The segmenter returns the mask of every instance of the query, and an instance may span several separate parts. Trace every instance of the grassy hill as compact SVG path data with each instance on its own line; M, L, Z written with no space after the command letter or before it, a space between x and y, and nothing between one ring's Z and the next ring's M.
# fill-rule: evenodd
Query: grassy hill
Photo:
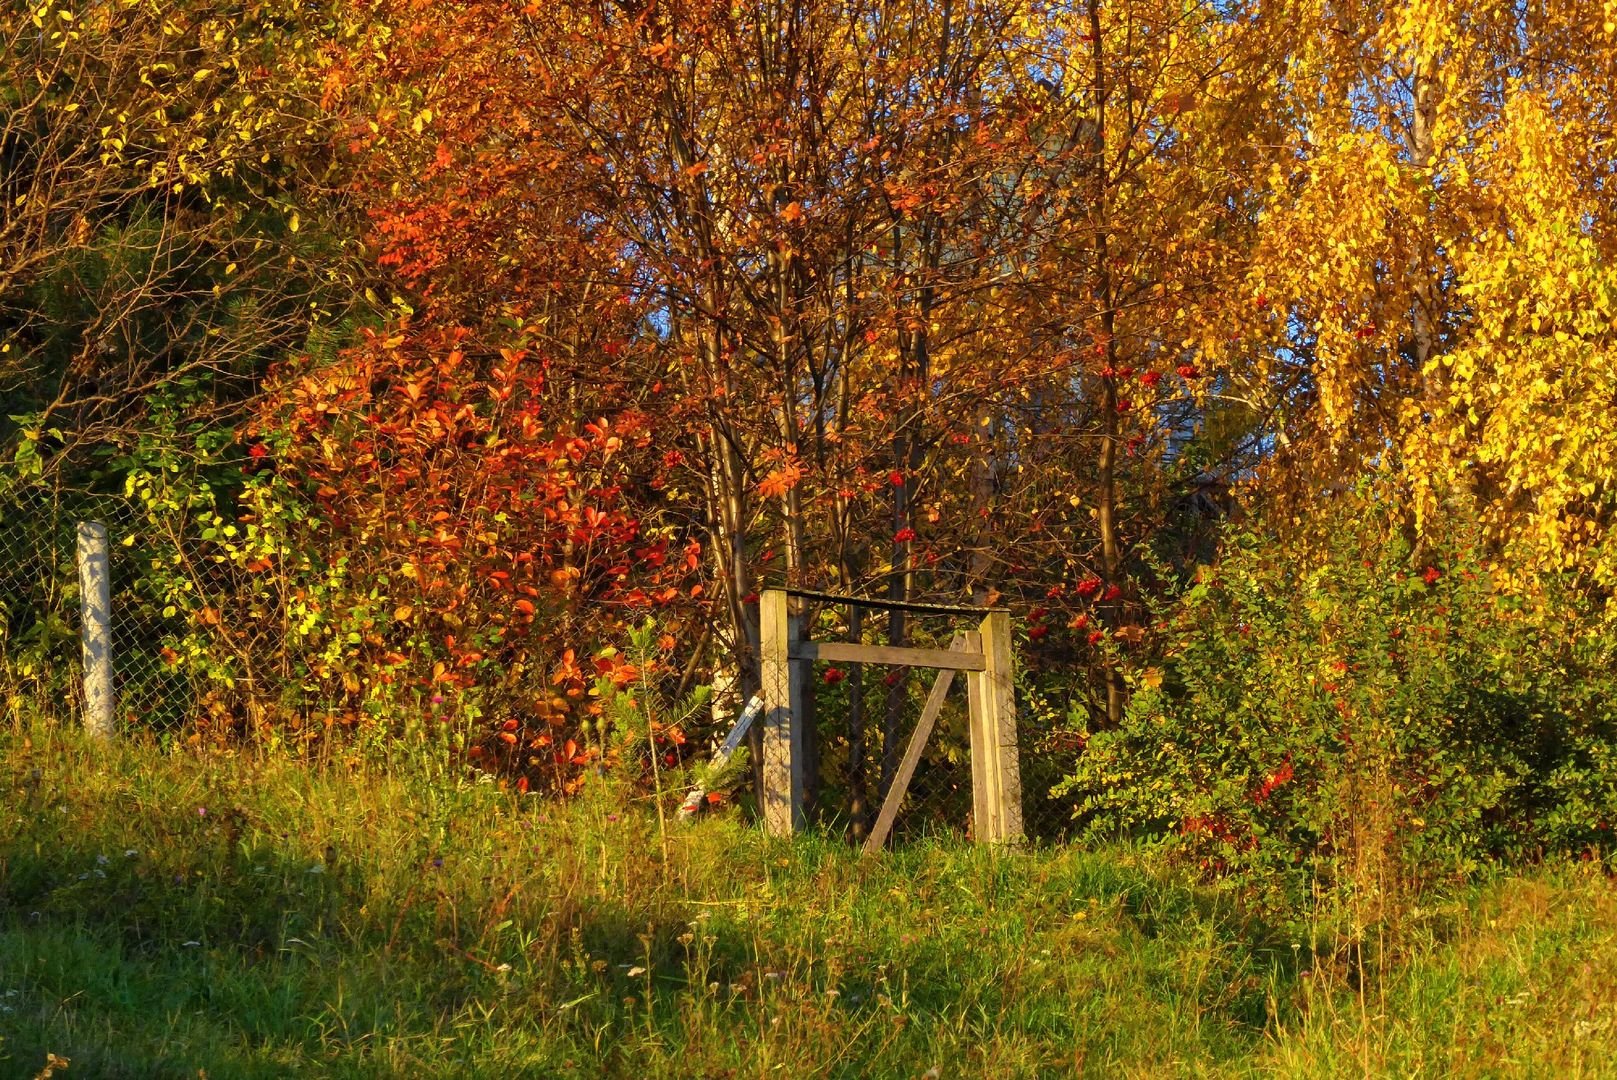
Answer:
M1451 895L1426 897L1357 948L1338 948L1338 914L1267 922L1244 916L1227 895L1182 877L1146 849L993 851L940 840L864 861L836 839L773 841L722 815L660 836L655 815L605 790L564 807L470 782L373 774L357 764L314 769L285 762L91 746L41 730L0 735L0 1075L35 1076L53 1053L71 1062L58 1077L386 1076L873 1077L1158 1076L1617 1076L1617 885L1575 864L1492 877Z

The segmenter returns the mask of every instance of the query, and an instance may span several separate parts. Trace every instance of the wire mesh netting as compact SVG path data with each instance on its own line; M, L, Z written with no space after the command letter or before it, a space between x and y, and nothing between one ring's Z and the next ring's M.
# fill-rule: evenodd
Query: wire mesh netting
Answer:
M65 530L58 527L54 506L42 493L26 492L0 500L0 687L7 713L15 715L34 703L55 702L62 711L77 711L80 684L75 677L79 664L78 595L74 564L75 529L70 520Z
M878 815L914 733L923 705L937 672L850 664L851 671L820 664L806 706L813 720L816 738L810 741L811 772L819 781L812 786L812 809L821 823L832 830L845 830L856 840L867 835ZM896 839L912 839L925 835L963 835L970 831L972 806L968 724L963 679L958 679L924 745L893 827Z
M80 595L75 560L77 521L73 511L64 511L65 493L28 490L8 496L0 507L0 686L4 689L7 712L16 714L30 708L76 716L82 704L79 616Z
M1019 732L1019 756L1024 832L1029 839L1042 842L1059 842L1072 838L1076 827L1073 800L1061 794L1060 785L1072 772L1083 745L1081 737L1065 721L1040 723L1023 723Z
M128 500L101 493L26 488L0 500L0 695L13 717L32 713L76 719L83 705L83 664L80 642L80 585L77 552L79 523L98 522L107 528L112 652L116 720L159 730L173 727L189 715L194 697L189 679L164 658L165 641L180 632L179 622L159 599L142 593L144 551L133 544L132 512Z
M35 488L0 494L0 704L7 719L32 715L76 722L84 709L77 532L80 522L99 522L107 528L116 722L123 728L166 734L241 734L278 703L292 715L322 705L298 655L287 645L286 603L275 594L275 580L227 557L218 539L144 521L135 502L116 494ZM870 831L898 777L926 703L943 673L930 669L823 663L793 667L803 679L809 813L820 826L859 841ZM893 822L892 841L909 842L928 836L973 836L973 778L966 674L956 673L923 741ZM1079 749L1060 725L1038 717L1018 694L1018 741L1023 833L1035 840L1060 840L1071 822L1071 805L1052 795ZM810 611L814 639L884 643L891 629L883 618L860 619L844 606ZM913 616L904 635L913 646L947 648L959 634L977 629L978 615Z
M224 724L242 714L253 668L264 660L249 654L276 652L273 634L253 635L245 612L235 610L243 593L230 579L234 569L204 539L155 533L128 498L107 493L35 488L0 495L0 700L8 717L34 716L78 720L84 703L77 529L82 522L98 522L107 529L111 654L114 677L114 717L118 725L159 733Z
M964 838L974 836L973 776L966 673L958 672L951 677L932 669L820 662L808 670L803 704L813 735L804 748L809 757L809 814L821 827L862 840L875 823L894 781L902 778L901 765L936 684L944 678L950 683L934 722L926 734L893 823L892 842L910 842L928 836ZM1033 840L1059 840L1067 835L1072 818L1070 803L1053 795L1076 751L1071 737L1018 708L1018 762L1021 781L1023 833ZM815 640L885 642L886 624L840 610L813 614ZM912 621L908 634L911 645L945 649L959 633L976 630L977 615L926 616Z

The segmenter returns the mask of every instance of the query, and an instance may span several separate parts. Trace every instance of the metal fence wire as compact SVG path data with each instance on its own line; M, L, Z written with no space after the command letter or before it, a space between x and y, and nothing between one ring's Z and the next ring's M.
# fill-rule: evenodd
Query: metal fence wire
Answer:
M1027 728L1021 734L1019 746L1024 832L1027 837L1035 842L1058 843L1071 839L1077 830L1073 799L1060 795L1060 785L1072 772L1083 745L1077 735L1064 725L1051 729Z
M225 736L250 729L255 717L277 703L295 713L327 706L305 681L284 633L283 613L260 579L249 582L212 541L175 529L156 534L131 501L115 493L34 488L0 494L0 716L10 719L32 716L77 722L83 711L83 686L76 534L79 522L96 521L108 529L111 635L117 726L167 736ZM820 827L861 840L875 822L938 673L921 668L815 664L804 699L810 760L807 810ZM969 727L963 675L957 676L926 742L893 826L894 843L932 836L971 836L973 803ZM1070 804L1050 796L1077 752L1059 731L1045 730L1023 709L1018 732L1024 834L1035 840L1062 840L1071 822ZM825 609L816 614L816 639L883 641L886 621L868 617L856 630L846 609ZM970 616L913 619L908 634L912 645L944 648L958 631L974 629Z
M82 688L76 677L79 654L77 592L74 562L74 527L70 522L64 533L53 501L43 492L28 491L5 497L0 503L0 693L7 715L16 716L41 703L55 703L62 711L76 713Z
M142 589L149 551L139 544L131 503L116 494L34 488L0 496L0 698L9 716L43 715L56 719L78 718L83 705L83 665L80 642L80 588L76 556L78 523L99 521L109 533L110 624L116 721L160 732L175 729L193 715L196 696L190 677L167 659L167 644L183 632L183 621L161 599Z

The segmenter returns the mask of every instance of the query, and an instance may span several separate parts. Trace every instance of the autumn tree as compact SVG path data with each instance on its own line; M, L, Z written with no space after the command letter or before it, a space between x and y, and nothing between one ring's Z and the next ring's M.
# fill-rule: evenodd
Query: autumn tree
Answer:
M133 444L148 397L189 385L193 409L236 409L272 357L342 316L350 294L339 286L346 254L317 224L325 211L331 160L318 115L320 49L336 34L333 14L317 6L179 4L8 5L0 20L0 411L0 441L24 477L85 467L92 451Z
M777 558L786 582L865 586L871 574L907 595L911 504L922 454L928 342L947 284L938 223L926 227L928 254L917 265L909 219L951 199L959 162L925 162L919 147L970 105L963 90L997 36L991 23L959 38L980 58L960 65L946 99L913 104L891 96L921 71L939 71L935 55L917 56L912 25L892 17L867 26L836 4L735 13L714 9L628 13L614 6L529 12L519 19L479 10L412 19L389 64L456 62L432 100L380 106L373 132L356 140L408 164L377 205L385 261L396 262L432 309L463 317L478 310L460 297L498 295L500 317L537 326L545 349L568 358L581 396L597 364L634 400L654 394L665 451L659 489L686 500L663 509L703 533L719 618L710 622L719 655L747 655L750 600ZM606 305L637 313L607 336L556 332ZM869 514L887 515L875 535L891 537L897 571L870 564ZM495 56L529 55L542 77L505 80ZM386 85L416 85L389 67ZM897 370L883 359L888 349L903 355ZM949 259L967 266L962 242ZM973 145L951 133L945 144Z
M1610 246L1606 102L1614 69L1612 16L1593 5L1416 4L1372 12L1326 3L1286 12L1274 35L1290 59L1274 91L1294 154L1275 158L1265 188L1262 226L1243 302L1228 306L1222 347L1210 335L1208 354L1234 358L1246 392L1278 409L1271 489L1294 495L1288 515L1299 519L1321 488L1340 490L1366 474L1379 474L1408 508L1408 529L1416 538L1450 512L1482 514L1520 586L1538 572L1573 566L1609 590L1610 553L1601 541L1611 512L1609 353L1611 306L1604 270Z
M452 568L487 605L508 598L491 574L525 551L542 570L524 665L536 669L620 635L624 619L654 609L691 643L693 657L668 678L751 681L752 600L765 585L824 587L884 597L1012 602L1024 614L1031 667L1085 673L1073 704L1115 725L1125 705L1128 657L1147 648L1151 560L1187 534L1194 492L1237 480L1301 530L1317 502L1375 472L1390 478L1415 533L1445 499L1481 499L1506 546L1592 553L1602 514L1601 452L1588 440L1541 441L1525 426L1553 400L1593 432L1603 416L1599 364L1575 365L1557 350L1599 348L1603 253L1598 108L1606 70L1586 13L1496 8L1375 10L1155 3L609 2L562 6L375 4L321 79L355 177L346 193L365 213L390 325L334 362L322 355L288 370L296 436L280 453L308 465L326 509L403 558L431 532L394 527L405 516L436 520L463 544ZM518 528L519 479L545 489L565 529ZM569 531L587 510L622 527L616 544L594 549ZM881 762L890 770L905 690L895 684L882 708ZM1501 359L1538 349L1558 374L1520 384ZM344 409L373 417L387 450L347 424ZM584 453L560 480L545 441ZM1573 300L1545 291L1567 253ZM895 611L880 632L901 643L914 629ZM464 537L482 534L491 563L468 556ZM1515 307L1532 283L1542 310ZM334 394L318 424L305 411Z
M1203 403L1188 391L1204 382L1184 340L1227 279L1249 217L1239 186L1252 156L1236 133L1254 105L1253 80L1220 80L1220 56L1254 47L1234 19L1211 12L1126 11L1094 32L1099 9L825 3L601 5L530 8L384 6L373 33L331 76L345 98L381 257L412 295L406 336L451 323L467 328L467 373L484 370L501 348L531 348L551 372L544 416L564 432L627 410L651 417L660 456L643 482L656 500L639 506L638 528L699 545L709 578L681 602L705 628L719 674L732 657L750 680L751 601L764 583L822 586L889 597L1009 598L1034 610L1032 640L1071 633L1066 654L1098 659L1109 629L1139 635L1124 607L1133 550L1173 511L1160 463L1181 452ZM904 686L893 683L883 713L883 773L894 764ZM883 629L893 643L910 634L902 610ZM1113 711L1122 701L1115 667L1104 678Z

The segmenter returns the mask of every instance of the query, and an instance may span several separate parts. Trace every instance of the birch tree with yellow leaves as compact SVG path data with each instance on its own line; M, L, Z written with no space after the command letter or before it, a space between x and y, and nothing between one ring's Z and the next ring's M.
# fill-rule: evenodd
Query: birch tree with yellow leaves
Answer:
M1522 586L1539 572L1576 568L1609 593L1616 567L1606 536L1617 501L1612 292L1612 97L1617 70L1617 35L1611 5L1470 2L1394 5L1296 4L1270 11L1287 65L1275 85L1273 103L1295 126L1264 180L1265 206L1244 294L1217 314L1232 330L1208 349L1229 359L1241 379L1282 408L1274 465L1296 482L1294 508L1372 473L1407 503L1411 531L1424 535L1446 512L1482 516L1499 548L1501 577Z

